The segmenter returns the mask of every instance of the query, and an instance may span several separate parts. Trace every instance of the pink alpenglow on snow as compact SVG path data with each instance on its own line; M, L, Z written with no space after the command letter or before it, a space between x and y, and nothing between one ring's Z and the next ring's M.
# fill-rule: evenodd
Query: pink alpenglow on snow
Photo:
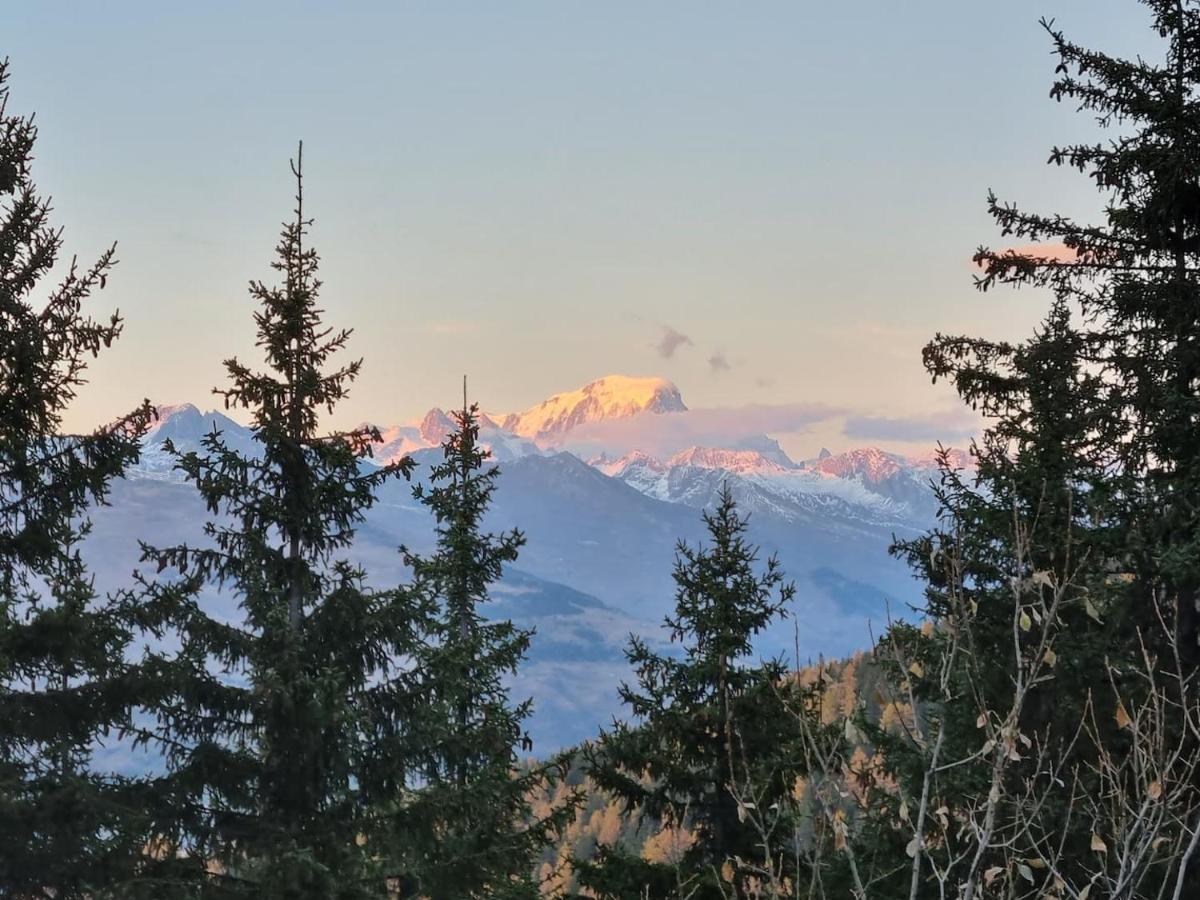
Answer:
M535 438L557 435L586 424L630 417L646 413L671 413L688 411L677 387L666 379L658 377L633 377L621 375L610 375L592 382L577 390L554 395L536 406L519 413L509 414L502 422L502 428L521 436Z

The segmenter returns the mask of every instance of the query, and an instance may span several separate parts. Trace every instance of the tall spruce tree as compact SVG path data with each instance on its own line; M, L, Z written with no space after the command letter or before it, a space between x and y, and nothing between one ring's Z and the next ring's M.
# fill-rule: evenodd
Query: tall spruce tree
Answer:
M409 459L377 468L363 463L380 434L372 428L329 434L320 432L320 414L333 410L360 371L360 360L329 370L326 363L345 345L350 333L325 327L318 304L317 255L307 242L311 220L305 218L300 160L292 165L297 187L294 217L283 229L273 267L282 277L279 286L251 282L258 336L268 368L257 373L234 358L225 363L232 385L216 391L228 405L250 410L257 453L248 456L230 448L216 430L204 439L202 452L174 453L177 467L194 486L215 518L204 525L205 546L143 547L143 559L176 573L169 581L140 576L142 593L134 607L142 624L178 644L178 652L155 651L142 664L160 690L149 705L158 725L149 737L165 749L171 772L158 810L161 870L150 894L178 883L184 896L279 898L360 898L384 896L390 864L380 839L404 782L404 684L395 666L411 651L420 616L399 592L369 588L365 571L342 557L380 485L411 470ZM205 611L206 589L222 590L239 599L241 620L226 621Z
M1164 597L1180 619L1179 647L1192 666L1200 664L1200 511L1192 501L1200 487L1200 442L1196 426L1200 410L1200 289L1197 277L1200 248L1200 111L1195 90L1200 82L1200 5L1193 0L1142 0L1165 47L1162 61L1126 60L1078 46L1045 21L1060 61L1051 96L1093 113L1103 127L1120 127L1121 134L1110 142L1053 147L1049 162L1088 174L1106 201L1100 224L1082 223L1064 215L1032 213L989 196L989 209L1004 236L1031 241L1060 240L1076 258L1033 252L980 250L975 258L986 270L978 285L985 290L999 283L1050 287L1058 299L1081 309L1079 359L1103 376L1094 402L1101 449L1109 458L1111 516L1123 524L1121 568L1133 575L1122 595L1111 597L1115 614L1150 630Z
M1103 126L1120 126L1120 136L1107 143L1054 147L1049 161L1087 174L1107 199L1101 224L1085 225L1063 216L1032 213L992 201L991 212L1004 233L1031 240L1057 238L1078 254L1076 263L1050 265L1017 253L981 251L978 257L987 270L981 288L998 282L1051 286L1056 296L1077 304L1082 312L1081 362L1100 374L1102 387L1090 409L1098 448L1094 456L1107 466L1102 492L1109 553L1102 559L1108 576L1092 592L1107 623L1107 653L1119 672L1139 671L1143 658L1140 637L1165 669L1178 651L1188 676L1200 669L1200 510L1194 500L1200 488L1200 188L1200 5L1194 0L1143 0L1165 51L1159 61L1125 60L1079 46L1046 22L1060 61L1052 96L1094 113ZM1190 892L1200 891L1200 869L1191 864ZM1176 634L1164 640L1160 620L1174 627Z
M119 733L129 717L123 655L133 635L97 594L78 548L90 529L88 509L104 502L110 486L136 459L150 412L148 405L110 425L84 436L61 434L63 417L83 380L87 362L119 337L122 322L115 313L106 323L90 319L82 310L93 291L103 288L115 260L111 248L85 270L72 263L42 303L33 297L42 281L60 261L62 233L50 224L50 203L38 195L29 171L37 132L32 119L9 112L8 63L0 60L0 893L8 897L92 898L111 895L135 870L141 848L136 812L138 784L89 770L94 745Z
M619 722L584 749L587 773L598 786L613 795L627 811L634 809L655 822L694 829L697 839L683 854L678 867L634 858L619 849L602 851L594 862L578 864L580 884L604 898L639 897L648 888L653 897L674 896L682 875L689 883L683 895L700 899L748 895L749 884L738 862L760 857L759 837L747 826L734 791L752 786L762 809L789 795L801 766L794 755L794 723L785 703L785 666L778 660L749 665L753 638L785 612L795 593L773 556L756 572L758 549L746 542L747 519L739 514L729 486L724 484L715 510L703 513L711 544L695 548L679 543L673 575L676 586L675 612L664 620L672 640L682 645L682 658L656 653L642 638L632 637L626 654L636 673L637 686L622 685L620 695L634 722Z
M927 711L946 735L946 760L968 759L979 746L978 708L994 710L1011 690L1013 585L1036 594L1039 579L1071 580L1078 589L1061 609L1054 672L1031 692L1016 728L1078 775L1084 792L1094 791L1099 754L1120 760L1132 750L1107 681L1111 671L1120 690L1130 692L1146 658L1159 661L1158 690L1171 691L1174 650L1193 672L1200 661L1200 510L1193 501L1200 489L1200 286L1196 277L1200 242L1200 5L1192 0L1143 0L1166 47L1162 60L1126 60L1082 48L1045 20L1059 60L1051 97L1072 103L1121 133L1110 142L1054 147L1048 161L1089 175L1106 201L1100 223L1081 223L1065 215L1032 213L988 195L989 210L1007 241L1061 242L1067 252L979 249L975 258L984 270L977 287L985 291L999 284L1046 288L1054 295L1050 313L1034 338L1018 347L939 334L924 353L933 378L948 378L966 401L997 418L977 451L976 484L948 472L941 488L947 522L926 539L897 547L929 582L930 613L946 615L947 586L940 560L957 553L976 637L955 673L962 704L935 704ZM1065 803L1045 807L1042 825L1062 833L1066 884L1087 885L1094 824ZM938 789L948 798L987 797L988 765L961 765L940 774ZM902 625L888 639L923 651L926 671L946 660L947 632L923 636ZM924 755L893 741L886 754L911 792L916 790ZM1028 761L1004 764L1011 788L1038 783ZM1085 738L1071 741L1089 701L1099 711ZM1153 884L1164 883L1177 859L1153 859ZM1013 524L1024 523L1022 556L1016 553ZM1178 625L1175 635L1163 634L1162 621Z
M500 579L505 564L515 561L524 538L520 532L484 533L483 524L500 472L479 440L478 407L467 403L465 380L463 410L452 415L457 428L443 441L443 459L430 473L428 488L417 484L413 493L436 517L436 550L426 557L402 547L405 563L413 569L413 591L438 610L425 644L413 659L422 711L417 717L416 790L404 821L408 834L417 836L410 867L418 894L431 900L465 900L471 898L534 898L541 896L532 875L538 858L575 812L570 801L539 818L532 811L530 797L560 765L521 765L517 751L533 749L523 727L531 709L531 700L512 705L503 679L516 673L527 651L532 632L516 629L511 622L488 622L480 615L491 585Z

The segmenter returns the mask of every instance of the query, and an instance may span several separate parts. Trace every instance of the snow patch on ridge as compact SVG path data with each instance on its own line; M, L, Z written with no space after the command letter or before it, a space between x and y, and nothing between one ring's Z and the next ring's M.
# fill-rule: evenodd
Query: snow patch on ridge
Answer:
M699 468L724 470L741 474L760 473L781 473L789 471L790 468L756 450L691 447L672 456L666 463L667 467L678 466L691 466Z
M590 463L600 471L655 499L702 508L711 505L722 485L727 483L746 511L766 511L787 521L837 520L874 526L915 525L923 522L926 511L906 495L890 496L851 472L844 475L807 465L786 465L757 451L693 447L662 461L637 450L615 460L597 456ZM882 461L867 457L883 466Z

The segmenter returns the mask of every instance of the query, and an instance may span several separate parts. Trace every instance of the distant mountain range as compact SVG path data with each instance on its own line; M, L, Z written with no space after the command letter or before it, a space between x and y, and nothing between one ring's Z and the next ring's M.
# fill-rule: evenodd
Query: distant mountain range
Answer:
M791 655L798 635L801 657L844 654L869 644L868 621L879 631L887 615L903 615L919 598L919 585L886 551L893 538L914 535L931 524L935 511L929 483L937 472L932 458L913 459L870 448L794 462L768 435L730 435L725 446L684 446L662 459L629 446L644 435L656 446L668 446L690 413L675 385L665 379L608 376L517 413L481 417L481 438L503 470L488 527L524 530L528 540L515 567L508 570L488 614L537 629L528 661L515 684L516 695L535 697L534 750L542 753L592 735L619 712L615 687L628 673L622 653L630 631L666 643L658 624L673 604L672 564L676 540L696 543L705 537L701 515L726 481L751 520L750 537L767 554L775 553L798 588L793 618L761 637L759 652ZM182 482L162 444L169 438L180 450L199 449L202 436L216 428L229 446L253 454L256 445L251 430L223 415L187 404L159 408L159 419L145 439L142 461L114 490L110 505L94 514L95 529L85 550L101 588L123 585L137 562L137 539L198 541L205 513L192 488ZM353 553L380 587L406 580L397 548L401 543L424 550L432 543L432 521L406 482L387 485L357 536ZM417 422L379 427L383 440L372 460L379 465L409 455L418 463L413 482L425 481L453 421L443 410L433 409ZM230 618L238 616L237 598L214 593L205 601ZM961 452L955 463L970 463Z

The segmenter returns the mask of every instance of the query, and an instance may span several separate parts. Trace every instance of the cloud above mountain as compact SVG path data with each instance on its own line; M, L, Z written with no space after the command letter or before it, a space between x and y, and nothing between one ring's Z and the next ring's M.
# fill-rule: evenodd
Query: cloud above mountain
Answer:
M856 440L881 441L964 443L979 433L981 429L980 419L965 409L954 409L931 414L888 417L889 416L852 415L846 418L843 430L846 437Z
M667 325L662 325L661 334L654 347L663 359L670 359L680 347L693 344L691 338L686 335Z
M657 457L665 457L694 446L734 448L759 442L764 434L802 433L814 424L845 416L846 410L821 403L792 403L788 404L759 404L726 408L702 408L664 414L647 414L581 424L554 439L550 445L571 450L583 456L605 452L611 455L639 450Z

